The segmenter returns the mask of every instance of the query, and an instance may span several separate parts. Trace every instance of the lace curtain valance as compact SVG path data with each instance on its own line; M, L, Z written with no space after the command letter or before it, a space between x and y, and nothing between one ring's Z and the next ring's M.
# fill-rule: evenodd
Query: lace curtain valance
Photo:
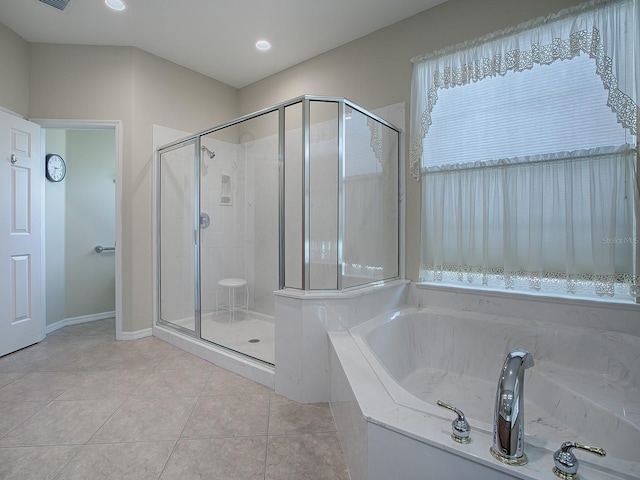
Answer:
M410 172L416 179L420 180L423 141L431 123L431 113L437 100L437 91L477 81L490 76L504 75L509 71L521 71L532 68L536 64L549 64L557 60L569 59L581 54L587 54L596 60L597 72L608 92L608 104L616 114L619 122L635 136L639 128L640 110L638 106L638 98L640 87L640 65L633 52L640 52L640 36L638 22L638 0L619 0L613 1L594 0L544 18L538 19L421 57L411 59L414 64L412 84L412 104L410 135Z

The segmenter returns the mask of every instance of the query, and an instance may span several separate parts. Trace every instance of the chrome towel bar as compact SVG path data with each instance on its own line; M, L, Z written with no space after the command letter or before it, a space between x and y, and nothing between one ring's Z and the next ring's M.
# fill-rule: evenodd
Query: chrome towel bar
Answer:
M113 247L105 247L101 245L97 245L94 249L96 253L100 254L101 253L105 251L115 251L115 246Z

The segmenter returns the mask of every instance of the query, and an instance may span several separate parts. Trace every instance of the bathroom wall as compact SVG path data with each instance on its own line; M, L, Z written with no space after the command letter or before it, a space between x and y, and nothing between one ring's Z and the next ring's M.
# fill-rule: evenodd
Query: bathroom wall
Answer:
M447 2L279 73L243 88L239 92L239 113L245 114L305 93L346 97L370 111L382 106L405 102L409 114L412 65L411 58L540 16L546 15L571 5L578 4L581 0L542 0L533 2L526 0L448 0ZM409 176L406 183L406 213L407 219L406 242L406 276L417 281L420 258L420 185Z
M29 96L29 44L14 32L0 22L0 65L3 65L0 69L0 106L26 117L28 116Z

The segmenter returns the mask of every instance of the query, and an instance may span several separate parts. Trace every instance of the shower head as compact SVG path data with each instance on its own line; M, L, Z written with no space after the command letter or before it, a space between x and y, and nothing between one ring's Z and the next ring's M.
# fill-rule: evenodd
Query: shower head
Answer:
M212 159L215 157L215 152L214 152L210 150L205 146L202 146L201 149L201 151L206 152L209 158Z

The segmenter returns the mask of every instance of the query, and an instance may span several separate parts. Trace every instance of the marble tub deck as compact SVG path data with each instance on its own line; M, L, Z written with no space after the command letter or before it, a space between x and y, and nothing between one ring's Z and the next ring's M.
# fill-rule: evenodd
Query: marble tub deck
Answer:
M51 334L41 343L0 358L0 479L52 479L154 479L289 480L293 479L348 480L349 476L328 404L298 404L261 385L222 369L153 337L132 341L115 342L113 319L66 327Z

